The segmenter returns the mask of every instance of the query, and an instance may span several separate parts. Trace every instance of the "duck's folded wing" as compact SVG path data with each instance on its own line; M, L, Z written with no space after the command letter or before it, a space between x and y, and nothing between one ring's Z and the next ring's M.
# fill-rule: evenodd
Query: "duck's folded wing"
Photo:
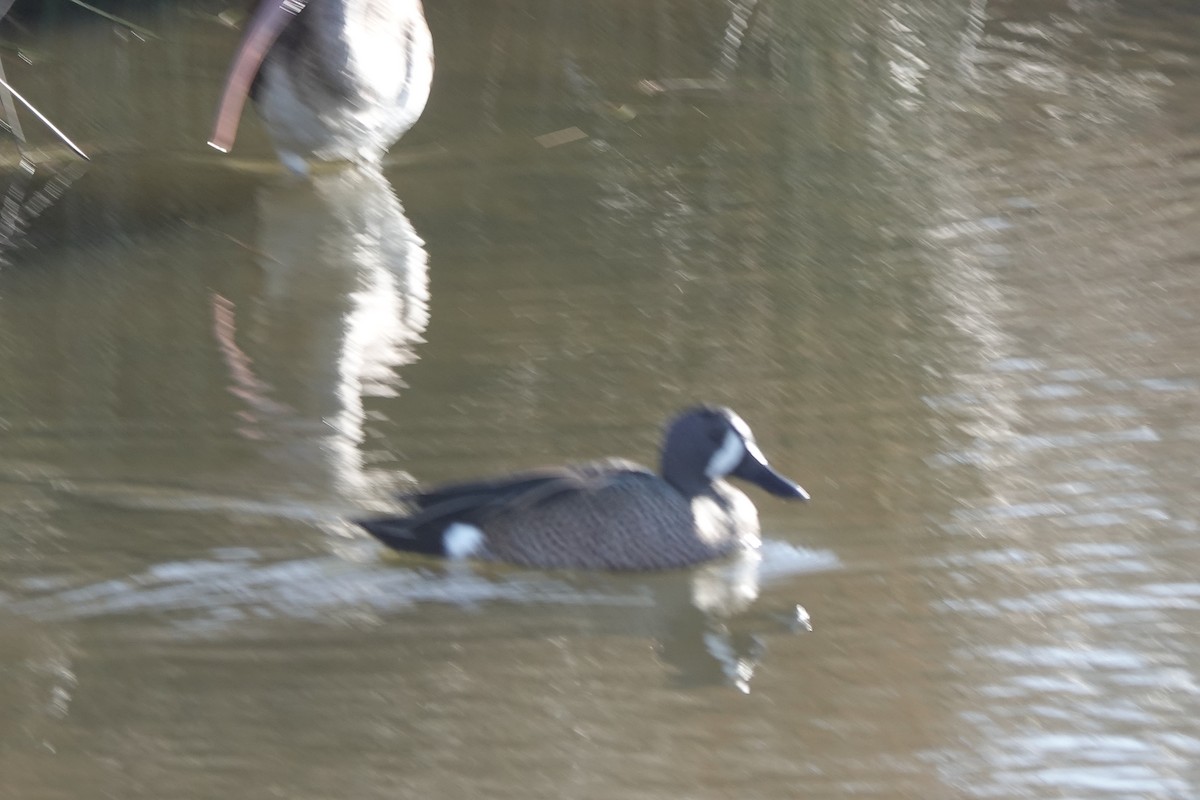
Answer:
M507 477L443 485L427 490L420 490L399 495L397 499L420 510L428 510L440 507L464 511L495 505L504 505L515 502L522 498L533 499L548 491L554 494L575 488L579 485L575 473L546 470Z
M497 513L522 511L568 493L597 491L630 474L651 474L648 470L631 462L611 461L571 467L541 469L499 478L440 486L429 490L400 495L399 499L414 506L416 510L409 518L416 524L427 524L439 519L480 522Z
M501 514L516 513L576 492L597 492L631 475L652 476L650 472L635 463L612 460L571 467L538 470L500 478L440 486L429 490L402 494L398 499L412 508L409 514L377 517L355 521L382 542L396 549L446 555L445 531L456 522L484 527L489 519Z

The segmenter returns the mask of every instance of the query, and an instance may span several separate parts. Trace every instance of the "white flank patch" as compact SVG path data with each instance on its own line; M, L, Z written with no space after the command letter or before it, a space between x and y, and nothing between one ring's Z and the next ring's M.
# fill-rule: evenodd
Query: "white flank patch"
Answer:
M443 546L447 557L454 559L465 559L470 557L480 550L484 542L484 534L478 527L465 523L456 522L448 526L443 534Z
M721 478L727 475L735 469L745 454L745 448L742 437L732 430L728 430L720 448L713 454L706 468L706 475L711 479Z

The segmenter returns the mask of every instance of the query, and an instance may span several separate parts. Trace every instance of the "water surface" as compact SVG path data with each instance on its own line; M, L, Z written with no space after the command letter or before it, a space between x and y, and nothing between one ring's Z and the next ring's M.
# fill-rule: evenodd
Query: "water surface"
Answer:
M222 3L158 4L135 19L163 37L146 41L94 20L50 17L5 32L29 60L4 53L7 76L94 156L81 170L32 119L22 118L38 169L21 172L15 144L4 144L6 211L0 275L0 792L5 797L824 797L1195 797L1200 791L1199 524L1200 342L1200 17L1188 3L1026 2L480 3L430 3L439 64L430 108L377 177L334 169L302 184L283 175L253 117L228 158L202 147L235 34L212 20ZM813 492L805 508L758 496L766 543L757 559L650 577L538 572L388 558L345 520L401 486L610 453L653 463L662 419L696 400L731 404L750 422L773 463Z

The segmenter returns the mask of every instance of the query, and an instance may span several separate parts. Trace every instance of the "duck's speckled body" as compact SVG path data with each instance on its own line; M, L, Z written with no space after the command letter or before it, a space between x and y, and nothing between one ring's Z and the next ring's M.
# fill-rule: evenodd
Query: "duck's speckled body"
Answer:
M403 497L414 508L409 515L364 520L360 524L387 545L402 550L506 562L536 567L641 570L681 567L723 557L738 548L758 546L759 520L752 500L723 479L730 475L753 482L772 494L793 499L808 499L803 489L769 468L744 422L728 408L697 407L684 412L670 424L662 451L662 477L632 462L615 459L527 472L485 481L445 486Z

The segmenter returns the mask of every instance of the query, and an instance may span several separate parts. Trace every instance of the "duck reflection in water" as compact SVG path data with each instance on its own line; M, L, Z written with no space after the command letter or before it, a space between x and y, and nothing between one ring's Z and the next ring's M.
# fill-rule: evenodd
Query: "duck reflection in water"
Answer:
M258 0L229 70L209 144L225 153L232 147L247 93L252 95L284 165L297 174L307 174L307 159L378 164L386 152L419 118L428 100L433 73L433 45L420 0Z
M277 443L277 451L263 450L267 457L277 461L294 484L332 490L337 501L359 502L369 493L362 449L365 396L394 394L400 381L396 369L417 359L415 348L428 322L428 282L425 250L389 183L378 171L354 169L315 176L309 185L298 186L290 181L262 188L259 195L259 227L257 237L263 284L253 310L232 309L216 302L218 339L231 376L231 391L239 401L242 435Z
M725 684L748 694L751 680L766 656L769 643L781 633L803 633L813 630L807 610L796 604L777 605L770 600L760 601L761 592L773 584L803 573L829 568L835 561L832 554L808 551L768 540L761 549L741 551L727 561L705 564L687 574L685 582L664 574L664 581L654 584L655 605L668 612L655 634L657 655L672 671L673 682L681 688Z

